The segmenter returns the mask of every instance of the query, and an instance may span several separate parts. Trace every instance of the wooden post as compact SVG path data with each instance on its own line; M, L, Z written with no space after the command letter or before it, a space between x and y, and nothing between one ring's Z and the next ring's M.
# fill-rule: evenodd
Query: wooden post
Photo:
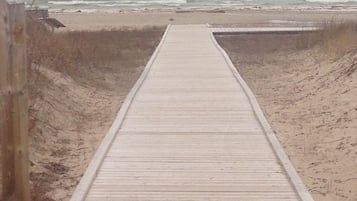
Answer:
M25 16L24 3L8 3L3 0L0 0L0 92L0 129L2 157L1 159L2 169L2 195L3 201L30 201L28 161L28 129L27 84L27 71L26 50L25 27Z

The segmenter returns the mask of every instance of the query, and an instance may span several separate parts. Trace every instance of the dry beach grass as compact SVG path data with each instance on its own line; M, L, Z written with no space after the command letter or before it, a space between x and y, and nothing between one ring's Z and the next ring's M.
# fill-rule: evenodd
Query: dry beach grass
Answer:
M318 31L309 33L309 34L302 34L297 42L296 47L301 48L311 48L315 46L319 46L322 51L330 56L337 58L342 56L351 51L357 49L357 42L356 38L357 30L357 22L351 21L340 21L333 19L332 20L322 23L322 29Z
M218 37L219 41L229 54L237 68L254 92L267 118L297 170L316 201L350 201L357 200L357 134L357 26L351 22L341 24L327 24L325 29L314 33L299 35L278 35L274 34L258 35L241 35Z
M30 109L30 147L32 198L37 201L68 200L75 187L85 170L102 138L109 128L123 100L137 79L161 38L164 27L150 27L139 29L131 29L125 28L117 30L86 32L87 31L55 33L49 32L40 24L30 19L28 19L28 49L29 71Z

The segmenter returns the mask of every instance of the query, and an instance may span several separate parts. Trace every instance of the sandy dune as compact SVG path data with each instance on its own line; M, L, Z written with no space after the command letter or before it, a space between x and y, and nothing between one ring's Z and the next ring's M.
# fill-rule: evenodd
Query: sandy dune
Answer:
M239 71L255 93L260 104L267 118L297 170L302 177L306 185L316 201L353 201L357 200L357 106L357 52L353 51L343 56L334 57L317 48L299 50L296 46L299 41L299 36L289 35L246 35L221 38L220 41L227 50Z

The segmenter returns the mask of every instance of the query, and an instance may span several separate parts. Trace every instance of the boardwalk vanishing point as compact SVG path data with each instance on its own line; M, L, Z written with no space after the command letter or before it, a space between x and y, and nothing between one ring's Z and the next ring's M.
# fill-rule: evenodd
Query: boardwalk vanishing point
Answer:
M177 25L168 27L159 45L140 78L127 97L112 127L100 146L70 201L225 201L314 201L305 187L289 160L267 122L253 94L235 69L227 55L217 43L210 29L205 25Z

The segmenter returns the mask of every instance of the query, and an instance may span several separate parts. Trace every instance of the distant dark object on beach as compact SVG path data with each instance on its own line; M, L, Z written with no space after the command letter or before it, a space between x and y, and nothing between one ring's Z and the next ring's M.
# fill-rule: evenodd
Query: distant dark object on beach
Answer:
M205 10L201 11L198 12L209 13L226 13L226 11L219 9L215 9L211 10L203 11ZM196 12L198 11L190 10L179 10L179 9L174 12L179 13L191 13Z
M194 11L186 10L177 10L174 12L179 13L191 13Z
M172 21L170 22L174 21L174 18L170 18L169 21Z
M65 25L56 19L54 18L49 18L48 9L32 8L31 9L27 9L26 12L32 19L38 20L51 29L52 33L53 32L55 28L67 27ZM76 11L79 12L81 12L81 10Z
M208 10L207 13L226 13L226 11L218 9L213 9L215 10Z

